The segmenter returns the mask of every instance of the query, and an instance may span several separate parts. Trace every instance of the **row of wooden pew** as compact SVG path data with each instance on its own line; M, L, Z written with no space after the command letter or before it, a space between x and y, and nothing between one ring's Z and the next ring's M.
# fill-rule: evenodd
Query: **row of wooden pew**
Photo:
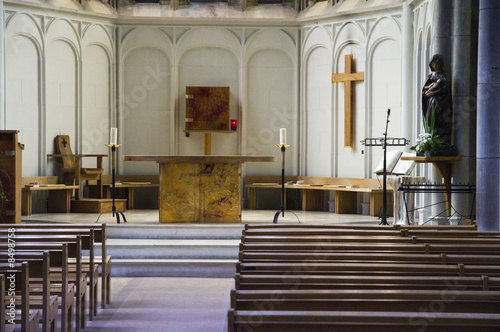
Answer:
M0 272L2 287L0 332L7 331L15 331L17 326L22 332L33 332L41 330L45 332L57 332L59 321L61 332L85 329L87 319L92 321L98 312L98 289L100 284L101 307L104 308L110 303L111 257L107 255L106 244L106 224L47 224L35 223L33 224L0 224ZM100 244L101 254L97 255L96 248ZM101 282L97 283L100 276Z
M245 225L241 241L235 279L235 289L231 291L231 307L228 313L228 331L390 331L498 331L500 327L500 232L479 232L472 226L395 226L276 224L254 225Z

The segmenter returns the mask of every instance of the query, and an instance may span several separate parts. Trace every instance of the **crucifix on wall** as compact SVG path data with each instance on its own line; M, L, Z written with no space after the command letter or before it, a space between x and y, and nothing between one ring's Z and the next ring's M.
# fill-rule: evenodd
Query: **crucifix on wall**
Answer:
M360 72L352 73L352 54L345 54L345 73L332 74L332 83L344 83L344 147L352 147L353 125L352 96L352 82L359 81L364 81L364 72Z

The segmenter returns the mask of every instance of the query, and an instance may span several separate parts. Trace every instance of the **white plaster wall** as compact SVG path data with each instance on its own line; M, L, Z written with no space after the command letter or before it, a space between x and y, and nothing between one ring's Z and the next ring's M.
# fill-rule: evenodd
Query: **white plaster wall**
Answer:
M46 155L54 152L54 137L59 134L69 134L73 151L77 153L108 153L108 149L103 146L109 136L109 123L115 102L114 93L114 43L113 30L107 22L80 17L74 12L67 13L62 10L50 10L45 7L40 8L17 6L7 3L4 8L5 24L5 65L6 69L5 88L5 114L0 125L4 128L20 130L20 141L26 145L23 154L23 176L53 175L53 161L47 162ZM88 166L95 165L95 161L89 162Z
M169 132L175 128L170 118L169 100L170 94L169 87L170 65L167 57L159 49L147 47L132 50L124 60L123 83L124 93L128 101L126 111L121 114L120 123L123 130L120 135L123 145L122 154L138 155L136 154L166 155L171 152ZM158 172L158 166L154 163L143 163L125 162L123 168L124 174L136 173L141 174L154 174ZM163 74L162 78L155 79L153 74L157 69Z
M359 142L362 138L382 135L387 107L392 109L390 134L396 136L400 113L401 58L400 13L395 8L373 13L357 11L355 15L343 16L333 13L331 18L321 16L321 23L298 23L303 37L299 39L299 29L286 22L287 27L265 26L259 22L246 26L227 21L207 27L193 19L192 25L178 24L158 20L148 23L147 18L136 24L117 22L117 50L113 25L102 18L79 17L78 13L59 11L40 11L6 23L6 46L12 38L24 38L31 43L23 53L29 63L30 72L10 71L15 78L6 80L6 102L16 104L6 109L7 127L14 129L28 125L33 136L28 140L40 142L35 149L39 156L24 156L38 161L38 166L30 162L30 174L45 172L45 154L53 152L53 138L57 133L70 133L75 152L107 152L101 145L109 138L109 126L119 127L120 154L203 154L203 136L193 134L187 139L184 134L184 88L189 85L229 86L231 90L230 117L240 120L237 134L212 136L212 154L253 154L281 156L275 145L279 139L279 127L287 127L290 145L286 157L287 174L356 177L371 176L371 167L378 161L381 151L364 148ZM354 53L355 71L365 71L365 82L354 84L356 109L354 145L353 149L343 148L343 84L331 84L331 73L344 72L344 54ZM31 124L15 119L19 111L29 109L20 105L16 80L38 82L29 98L31 119L40 117ZM246 174L280 174L279 163L248 163L245 167ZM158 171L156 164L120 162L120 172L149 173ZM21 67L21 62L12 50L6 49L6 69ZM5 14L20 16L9 4Z
M379 147L365 147L359 142L368 137L381 137L385 130L387 109L391 109L391 120L388 134L393 137L400 137L402 125L401 102L402 87L401 74L402 59L401 50L401 12L397 10L389 10L381 15L366 14L351 18L333 18L320 24L307 25L302 30L302 65L303 71L301 85L302 97L301 110L302 128L305 138L302 144L304 159L301 159L301 173L308 175L364 178L373 177L372 170L381 158L383 150ZM331 73L344 73L345 54L353 54L353 63L352 72L365 72L365 82L353 82L354 132L352 148L344 148L344 84L331 83Z
M105 146L109 141L109 120L110 98L112 91L110 88L110 59L102 47L95 45L91 45L84 49L82 67L82 78L83 84L82 89L83 93L82 98L82 153L98 153L105 154L109 153L109 148ZM85 158L82 162L83 167L95 167L95 162Z
M245 73L244 80L245 90L243 115L242 154L257 155L269 155L277 157L279 163L247 163L246 168L247 174L281 175L281 152L275 145L279 143L280 138L279 133L280 128L287 128L287 142L290 146L285 155L285 174L297 174L298 170L299 132L298 134L299 117L297 109L297 82L295 37L282 30L273 29L263 30L251 35L247 40L245 51Z
M306 95L304 96L306 100L306 144L306 171L305 175L310 176L323 176L327 177L331 175L332 158L333 152L331 138L332 129L331 92L331 52L325 47L316 47L311 53L306 64Z
M181 129L185 128L185 110L186 106L185 99L186 86L210 86L229 87L230 91L229 114L229 119L237 119L239 69L235 56L227 50L215 47L200 47L187 51L181 59L179 65L179 94L178 98L179 104L178 128ZM237 147L238 139L237 135L231 134L213 134L211 138L212 142L211 147L211 153L214 155L228 155L237 154ZM204 151L204 135L193 133L188 137L179 129L179 154L184 155L203 155Z
M39 174L41 161L39 157L41 149L40 139L40 101L39 96L40 86L39 81L40 75L41 37L37 30L36 20L31 16L23 14L17 15L11 14L8 18L6 25L5 38L5 81L9 83L5 85L5 129L12 129L19 130L19 141L26 145L23 154L23 176L35 176Z
M353 96L352 99L352 105L353 113L352 118L354 122L353 127L352 148L344 148L344 85L335 83L333 87L334 91L334 96L333 111L336 118L335 134L335 143L337 154L337 158L334 167L334 176L343 177L364 177L365 169L364 157L361 151L365 148L361 146L360 141L366 137L365 125L366 97L365 89L367 76L366 69L366 52L365 41L366 37L361 22L355 22L351 21L341 24L337 24L334 29L339 31L335 37L334 48L335 52L333 56L333 73L344 73L345 54L353 54L352 72L365 72L365 82L353 82L352 87Z

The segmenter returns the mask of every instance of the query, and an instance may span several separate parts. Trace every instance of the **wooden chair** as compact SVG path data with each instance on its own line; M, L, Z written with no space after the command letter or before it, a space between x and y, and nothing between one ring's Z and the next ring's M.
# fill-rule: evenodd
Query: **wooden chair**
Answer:
M102 178L103 168L102 158L108 156L105 154L73 154L70 144L70 139L68 135L57 135L55 139L56 147L56 154L50 154L46 157L60 157L62 160L62 173L63 183L66 185L73 185L73 183L79 186L82 181L97 180L98 192L98 198L102 198L103 196ZM96 168L82 168L82 157L95 157L97 160ZM80 188L75 189L75 199L80 199Z

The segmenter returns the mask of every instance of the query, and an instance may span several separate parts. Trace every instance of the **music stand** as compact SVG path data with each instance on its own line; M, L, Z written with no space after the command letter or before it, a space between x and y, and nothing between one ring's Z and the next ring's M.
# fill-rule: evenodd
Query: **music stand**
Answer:
M388 138L387 135L389 120L390 112L389 108L387 112L387 117L385 131L383 137L371 138L366 138L361 141L362 145L369 146L382 146L383 150L383 211L381 220L380 225L388 225L387 220L387 183L386 185L387 175L386 162L387 146L405 146L410 143L408 139L402 138Z

